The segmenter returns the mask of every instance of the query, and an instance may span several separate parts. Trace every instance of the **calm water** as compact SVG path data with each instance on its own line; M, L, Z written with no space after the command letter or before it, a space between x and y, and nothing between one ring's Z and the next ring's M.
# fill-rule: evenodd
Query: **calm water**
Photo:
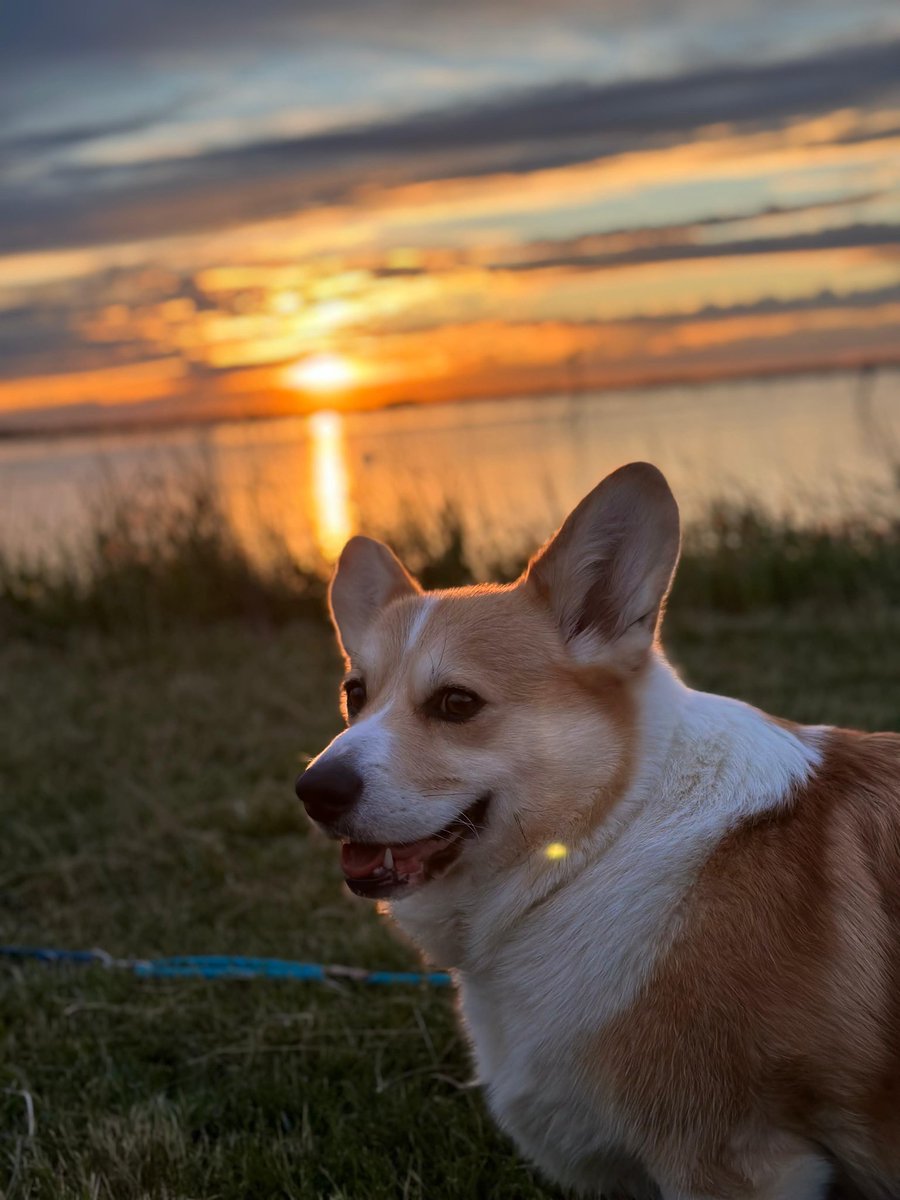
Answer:
M665 469L689 520L716 496L749 498L776 512L790 511L806 520L820 520L875 505L897 504L894 464L900 463L900 371L884 372L864 382L857 374L572 397L549 397L340 415L335 413L145 435L95 435L0 444L0 545L31 554L55 554L61 546L77 551L91 505L109 488L140 489L200 468L214 473L234 519L248 543L263 555L262 528L275 526L300 558L332 557L354 529L383 535L412 518L427 525L448 501L461 514L477 562L543 538L573 503L609 470L631 459L649 459Z

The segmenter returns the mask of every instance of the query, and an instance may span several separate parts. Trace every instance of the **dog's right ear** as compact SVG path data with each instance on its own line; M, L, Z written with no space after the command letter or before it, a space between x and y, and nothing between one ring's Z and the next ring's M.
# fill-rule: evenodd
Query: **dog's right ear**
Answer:
M359 650L367 630L377 613L394 599L419 593L421 589L390 549L379 541L363 536L355 536L344 546L329 587L329 607L338 638L346 656L350 657Z
M643 661L654 640L661 613L678 558L680 542L678 506L661 471L648 463L632 463L612 473L584 498L529 566L524 583L548 606L570 651L580 660L633 670Z

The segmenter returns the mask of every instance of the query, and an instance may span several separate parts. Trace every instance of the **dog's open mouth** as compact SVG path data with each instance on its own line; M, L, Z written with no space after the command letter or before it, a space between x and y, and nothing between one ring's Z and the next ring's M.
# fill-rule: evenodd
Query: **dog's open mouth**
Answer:
M418 886L446 870L456 860L466 840L478 835L484 827L490 796L485 794L451 823L427 838L411 843L386 845L344 841L341 848L341 863L347 885L351 891L360 896L376 899L387 898L407 889Z

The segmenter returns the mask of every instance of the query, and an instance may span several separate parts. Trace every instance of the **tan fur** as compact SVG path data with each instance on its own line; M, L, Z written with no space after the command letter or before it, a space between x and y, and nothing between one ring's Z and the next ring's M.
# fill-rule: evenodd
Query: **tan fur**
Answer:
M435 604L413 647L407 645L419 612L418 596L405 597L389 603L373 624L361 653L348 658L348 673L360 673L367 679L369 712L394 699L385 727L395 740L397 756L408 765L408 780L424 795L454 787L456 758L499 743L509 755L528 754L530 747L519 748L511 715L518 705L547 710L560 723L589 715L598 721L598 743L603 745L607 763L586 788L561 789L558 771L543 784L540 773L522 788L529 802L517 816L522 838L506 849L507 857L526 857L553 840L575 844L604 819L626 788L633 767L634 715L633 680L605 667L576 663L563 654L543 607L521 587L484 585L430 594ZM417 713L422 703L440 684L472 686L492 704L490 717L469 725L441 728ZM565 799L568 809L560 813L558 800Z
M769 1129L789 1130L869 1177L900 1179L900 736L830 732L821 769L785 811L737 829L708 861L689 899L681 935L639 1002L593 1038L586 1056L603 1089L611 1087L643 1132L642 1156L664 1165L684 1189L717 1198L752 1194L748 1166L765 1152Z

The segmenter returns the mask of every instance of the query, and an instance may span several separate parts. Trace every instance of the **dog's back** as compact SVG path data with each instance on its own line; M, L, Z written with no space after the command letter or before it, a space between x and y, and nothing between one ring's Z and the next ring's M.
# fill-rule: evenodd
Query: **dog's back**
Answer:
M594 1050L604 1087L612 1087L648 1136L650 1157L682 1165L693 1193L740 1195L740 1149L733 1146L734 1130L747 1130L747 1150L758 1170L760 1133L767 1128L783 1131L770 1148L773 1158L792 1151L791 1137L822 1150L843 1177L847 1195L900 1196L900 735L822 731L820 766L782 809L745 822L728 835L709 858L686 902L681 934L639 1002L597 1035ZM721 1154L729 1138L736 1153Z

